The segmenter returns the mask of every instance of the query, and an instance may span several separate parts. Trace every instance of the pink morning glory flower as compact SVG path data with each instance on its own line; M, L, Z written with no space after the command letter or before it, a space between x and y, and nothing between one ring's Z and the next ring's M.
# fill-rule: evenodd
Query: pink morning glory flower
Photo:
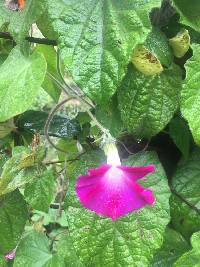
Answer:
M102 216L109 217L114 220L129 213L142 208L147 205L154 205L155 199L153 193L150 189L142 187L137 181L155 170L154 165L139 167L122 166L119 157L116 147L113 145L107 145L107 164L104 164L94 169L89 169L87 174L78 177L76 185L76 193L82 205L86 208Z
M5 256L6 261L7 260L11 260L15 258L16 252L16 248L14 249L7 254Z

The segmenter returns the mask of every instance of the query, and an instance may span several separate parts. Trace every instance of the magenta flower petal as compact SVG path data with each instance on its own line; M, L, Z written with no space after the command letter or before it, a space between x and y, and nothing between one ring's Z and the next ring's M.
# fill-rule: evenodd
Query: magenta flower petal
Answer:
M137 180L143 177L149 173L155 170L154 166L152 165L142 167L114 166L105 164L95 169L90 169L86 175L82 175L78 178L76 186L76 191L79 199L81 203L84 207L93 211L100 215L112 218L114 220L129 213L133 211L141 208L147 205L152 205L155 201L153 193L150 189L143 188L140 184L136 183Z
M14 249L7 254L5 256L6 261L7 260L11 260L15 258L16 254L16 248Z
M141 167L135 167L125 166L121 165L123 166L119 166L117 167L123 170L132 174L132 178L136 180L143 178L145 176L150 173L155 171L155 167L154 165L150 165Z
M113 166L108 164L104 164L94 169L89 169L88 171L89 175L99 175L104 173Z

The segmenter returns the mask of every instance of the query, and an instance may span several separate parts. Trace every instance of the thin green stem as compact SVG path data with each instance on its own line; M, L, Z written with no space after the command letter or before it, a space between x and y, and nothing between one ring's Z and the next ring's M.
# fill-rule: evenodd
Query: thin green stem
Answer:
M59 88L67 94L65 95L69 95L70 93L70 92L66 90L66 89L61 82L54 77L50 72L47 72L47 75Z
M60 52L60 51L58 48L57 55L57 70L61 78L61 79L66 87L82 102L83 102L89 106L93 108L95 108L95 107L91 100L90 102L83 98L83 97L87 97L85 93L76 85L76 89L75 90L74 86L69 84L64 77L62 72L61 69ZM77 88L80 93L80 94L77 92Z

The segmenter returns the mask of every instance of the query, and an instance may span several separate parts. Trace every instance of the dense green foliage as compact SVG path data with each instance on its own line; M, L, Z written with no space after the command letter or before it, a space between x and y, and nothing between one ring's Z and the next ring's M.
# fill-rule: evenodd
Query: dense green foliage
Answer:
M0 0L0 212L0 267L72 267L200 267L200 166L200 53L200 0L166 0L26 0L24 7L16 8L18 1ZM156 200L154 205L145 207L113 221L84 208L77 198L75 187L77 177L107 161L100 145L106 130L115 138L123 165L134 166L155 165L156 171L140 181L141 185L153 189ZM4 257L16 247L16 256L9 260Z

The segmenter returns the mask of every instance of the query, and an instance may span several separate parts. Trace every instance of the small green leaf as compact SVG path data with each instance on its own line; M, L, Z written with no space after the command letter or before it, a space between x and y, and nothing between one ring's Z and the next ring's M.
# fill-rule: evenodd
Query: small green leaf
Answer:
M200 108L199 104L200 98L200 89L199 85L200 73L199 68L200 66L199 61L200 49L200 45L196 44L192 45L193 52L193 56L187 61L185 65L186 71L186 77L183 88L181 96L181 111L184 117L188 122L191 131L193 136L196 143L200 145Z
M198 233L194 233L191 239L191 243L193 248L192 250L186 253L177 260L173 267L199 267L200 265L200 232L196 232Z
M172 182L172 186L174 190L178 193L178 197L177 195L172 196L170 201L171 207L172 225L173 223L174 228L178 230L181 234L187 238L194 232L199 231L200 229L199 212L198 212L200 200L200 192L199 183L200 171L199 167L200 157L200 149L195 149L191 154L186 162L179 166L178 167L176 172L173 177Z
M127 74L124 79L118 92L118 96L119 108L121 113L121 117L125 127L138 138L144 137L149 138L161 131L167 124L173 116L178 107L181 88L182 73L179 67L175 65L171 68L162 72L160 75L148 76L144 75L136 70L133 66L130 65Z
M69 223L69 231L71 240L76 254L84 265L97 267L106 266L114 267L117 263L118 266L130 266L134 267L141 266L145 267L149 265L154 253L162 244L165 228L170 219L168 198L170 194L165 173L155 153L141 153L131 157L126 161L126 165L133 165L137 166L146 165L150 163L156 165L156 172L150 175L141 182L145 187L150 187L154 191L156 198L156 204L151 207L146 207L138 211L121 218L114 222L110 219L99 216L92 212L83 208L80 204L75 193L74 182L71 182L71 188L70 192L66 198L67 211ZM94 154L92 153L89 160L89 154L85 160L83 156L79 163L75 163L74 170L70 175L71 178L79 177L80 173L84 174L88 168L94 167ZM96 156L96 166L100 164Z
M174 262L184 253L190 249L189 245L183 237L177 232L172 229L168 228L166 228L163 245L162 246L156 253L154 256L153 262L151 263L150 267L171 267Z
M69 117L62 115L55 115L52 120L51 124L49 128L49 135L52 136L63 138L72 138L75 136L77 136L80 131L80 127L78 121L74 119L70 119ZM44 129L45 123L48 117L48 113L40 111L36 111L30 110L20 116L18 123L19 128L29 132L34 133L44 134Z
M44 57L40 54L35 52L29 57L24 57L17 46L12 51L9 56L1 66L0 69L0 100L1 104L0 109L0 122L4 121L27 110L31 105L36 97L40 89L40 87L43 81L46 70L46 63Z
M178 11L180 12L181 16L181 23L189 26L193 28L197 31L200 31L200 1L198 0L191 0L189 3L188 0L173 0L173 2Z
M27 183L33 180L34 178L37 174L37 168L33 167L35 163L34 158L34 154L31 152L28 153L22 149L21 154L19 150L17 153L16 153L4 164L2 174L1 172L0 185L0 195L2 195L10 192L13 191L18 188L23 186Z
M160 63L166 67L169 67L172 63L173 59L173 55L171 49L169 45L168 40L164 33L159 29L155 27L154 26L152 30L148 35L144 45L150 52L156 56L156 57L160 62Z
M49 170L46 170L36 177L35 176L34 182L30 183L31 184L26 185L25 189L24 194L25 199L30 206L34 209L46 212L48 212L49 207L50 203L54 200L55 190L55 181L53 173Z
M65 267L64 263L62 258L58 258L58 256L54 255L50 252L49 243L47 238L44 234L32 231L32 232L28 233L21 241L17 249L16 256L13 267L20 267L24 266L35 267Z
M37 45L36 50L37 51L43 54L46 60L47 64L47 71L52 75L58 80L60 80L60 76L58 75L57 68L57 57L55 49L51 46L43 45ZM47 93L57 102L59 99L61 93L61 89L49 78L48 74L47 74L42 85L42 86Z
M0 248L0 252L4 254L9 252L15 248L18 242L19 241L24 230L25 224L28 217L26 204L21 194L17 190L0 198L0 241L1 239Z
M177 116L178 117L173 118L170 123L169 126L169 133L171 138L178 148L182 153L185 159L187 159L189 155L190 149L191 140L191 136L188 125L186 123L182 118Z
M144 42L151 28L151 24L149 18L149 13L153 7L160 6L161 0L140 0L132 1L126 0L122 1L110 0L106 1L102 0L71 0L64 2L60 0L55 3L50 0L48 0L48 8L45 17L48 21L47 28L41 27L42 33L45 35L52 32L51 27L58 36L58 43L61 50L61 54L65 64L75 81L84 91L90 98L99 104L103 104L107 103L116 90L125 74L128 63L133 50L138 43ZM41 24L44 22L41 19Z

